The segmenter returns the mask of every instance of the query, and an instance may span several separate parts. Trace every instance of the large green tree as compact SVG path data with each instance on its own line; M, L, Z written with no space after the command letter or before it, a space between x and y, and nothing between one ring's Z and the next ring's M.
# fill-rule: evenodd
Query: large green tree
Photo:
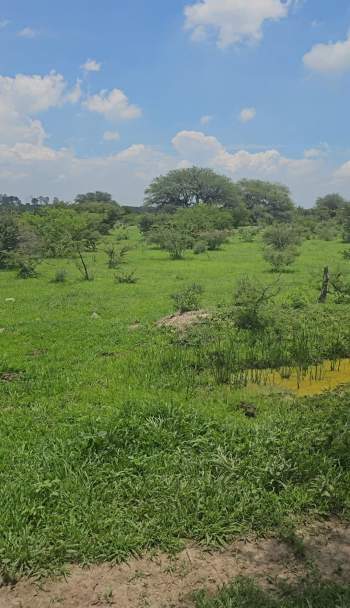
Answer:
M348 201L346 201L340 194L335 193L320 197L316 200L315 209L316 215L322 220L341 219L344 211L346 207L350 206Z
M295 207L288 188L281 184L258 180L254 180L242 179L238 184L244 202L250 213L252 223L261 223L286 222L291 221L295 211Z
M191 168L172 170L166 175L155 178L145 192L145 205L154 207L158 209L173 211L179 208L189 208L199 204L208 204L231 208L235 207L242 206L242 200L239 189L228 177L218 174L214 171L207 168L191 167Z

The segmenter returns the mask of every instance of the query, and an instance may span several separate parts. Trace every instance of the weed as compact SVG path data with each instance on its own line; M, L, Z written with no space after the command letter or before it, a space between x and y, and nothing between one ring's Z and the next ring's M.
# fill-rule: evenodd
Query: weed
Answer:
M124 284L122 283L129 284L135 284L138 280L133 271L129 273L125 272L127 273L120 273L115 276L117 283Z

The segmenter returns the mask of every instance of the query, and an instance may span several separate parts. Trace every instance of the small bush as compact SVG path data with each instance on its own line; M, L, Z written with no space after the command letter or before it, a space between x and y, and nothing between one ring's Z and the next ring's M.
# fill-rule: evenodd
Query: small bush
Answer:
M18 265L19 269L17 274L18 278L25 279L33 278L37 278L38 277L38 273L36 269L36 263L34 260L28 259L26 260L19 260Z
M264 258L272 267L272 272L281 272L285 270L295 261L299 254L298 250L294 247L291 246L284 249L276 249L272 247L268 246L264 250L263 254Z
M116 281L120 284L135 284L138 280L138 278L134 275L134 271L130 273L122 273L115 276Z
M240 329L246 329L254 331L258 331L265 328L269 324L270 320L268 312L268 306L278 294L280 290L278 283L267 285L263 284L259 281L248 276L244 276L238 280L235 286L233 297L233 317L236 324Z
M245 227L239 229L239 235L240 239L244 242L253 242L256 238L258 231L259 230L255 227Z
M129 240L129 234L127 230L123 229L116 234L116 239L119 243L121 241L125 241Z
M193 248L193 238L185 230L172 226L158 226L149 233L148 240L151 243L158 245L161 249L169 252L171 259L182 259L186 250Z
M277 224L269 227L264 231L263 238L264 243L269 246L278 251L284 251L294 249L301 244L301 237L298 231L294 226L287 224Z
M115 269L126 261L126 256L129 250L129 247L125 246L120 249L116 249L114 245L105 250L108 258L108 262L107 264L109 269Z
M200 307L200 297L203 293L203 288L201 285L194 283L186 288L182 291L174 294L171 296L175 304L176 308L181 314L187 312L198 310Z
M287 303L292 309L297 310L301 310L307 308L310 304L310 302L305 294L301 292L297 292L290 295L287 301Z
M227 231L213 230L211 231L204 232L200 234L201 240L205 242L209 251L219 250L222 245L227 241Z
M203 241L197 241L194 245L193 249L193 253L197 255L204 253L207 251L207 246L205 242Z
M57 270L51 282L54 283L62 283L66 282L67 277L67 273L66 270L62 269L58 269L60 270Z

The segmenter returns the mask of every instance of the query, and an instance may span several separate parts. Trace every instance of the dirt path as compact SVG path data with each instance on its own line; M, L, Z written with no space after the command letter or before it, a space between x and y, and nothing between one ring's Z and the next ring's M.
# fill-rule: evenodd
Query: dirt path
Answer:
M67 579L45 580L38 584L24 580L13 587L1 587L0 592L0 608L88 608L111 605L120 608L188 608L192 607L191 594L198 589L216 590L218 586L229 582L239 575L252 576L264 585L272 585L281 579L292 582L301 575L305 575L308 569L316 567L320 575L336 581L350 583L350 527L335 521L309 528L302 533L306 553L303 559L296 558L291 547L273 538L256 542L237 541L223 550L209 553L197 547L189 547L174 558L163 554L135 559L119 566L105 564L86 569L73 567Z

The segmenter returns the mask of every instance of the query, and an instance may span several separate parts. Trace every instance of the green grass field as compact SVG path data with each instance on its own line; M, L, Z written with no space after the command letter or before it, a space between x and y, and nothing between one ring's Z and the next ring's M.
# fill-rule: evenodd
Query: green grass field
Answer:
M117 284L103 252L89 254L95 277L90 283L82 281L72 261L50 260L41 264L39 279L20 280L11 272L0 272L0 388L1 402L0 455L0 557L2 568L12 573L33 573L61 568L67 562L85 563L120 560L149 548L178 549L186 538L217 545L239 534L262 534L299 520L336 514L347 520L350 512L350 457L349 408L350 394L345 391L306 400L264 391L257 398L260 413L256 419L247 419L237 406L242 393L227 385L195 384L192 370L182 369L180 374L171 358L162 355L171 348L168 336L154 325L157 320L174 311L170 294L195 281L204 285L203 307L211 309L230 303L235 278L248 273L270 282L272 276L261 256L259 242L243 243L236 238L222 250L196 257L189 251L184 260L171 261L166 253L146 246L131 228L130 250L125 270L134 270L139 280L136 284ZM324 265L341 266L342 242L306 241L292 272L283 275L283 295L302 290L315 303ZM68 269L68 281L59 285L51 282L57 268Z

